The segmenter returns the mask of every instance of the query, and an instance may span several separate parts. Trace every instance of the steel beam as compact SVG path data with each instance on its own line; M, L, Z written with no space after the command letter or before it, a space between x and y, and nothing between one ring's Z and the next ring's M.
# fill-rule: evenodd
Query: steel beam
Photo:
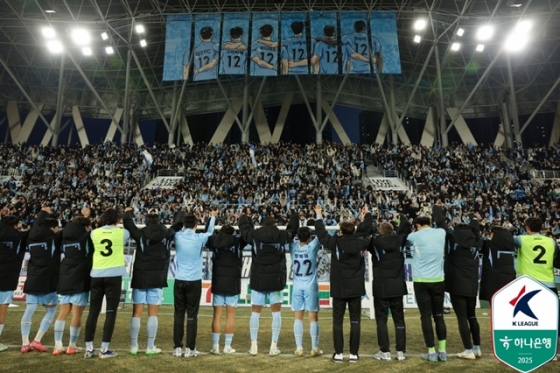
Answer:
M326 125L330 118L330 116L333 112L335 106L337 102L341 92L347 80L349 74L348 70L344 77L334 98L331 104L330 110L327 113L324 119L320 128L320 132L323 132L326 126Z
M228 97L227 93L224 88L220 78L219 77L216 79L221 90L225 100L226 100L228 107L234 114L235 112L231 101ZM237 124L241 130L243 130L243 126L237 114L236 113L234 119Z
M301 94L304 102L308 110L309 115L316 130L318 130L318 120L316 116L314 114L309 101L302 84L299 76L295 74L295 79L299 88ZM320 103L318 100L318 104L320 108ZM317 93L318 91L319 93L319 87L318 89ZM320 85L320 83L317 84Z
M57 106L54 121L54 132L52 133L52 137L51 142L52 146L58 146L58 142L61 129L61 124L63 107L63 103L64 97L63 99L64 73L64 54L62 54L60 60L59 83L57 97Z
M128 134L130 129L130 88L131 58L132 59L130 48L127 53L126 71L125 80L125 91L123 107L124 108L123 127L123 131L121 135L121 143L126 143L128 138Z
M441 67L439 55L439 49L436 43L435 48L435 55L437 74L438 89L439 101L439 110L438 108L439 116L439 131L441 138L441 145L445 147L448 146L448 137L446 131L446 126L445 109L443 93L441 71Z
M513 78L513 74L511 64L511 60L509 54L506 57L508 78L509 96L509 107L514 130L514 136L518 146L522 144L522 140L520 130L519 115L518 117L517 103L515 95L515 88Z
M560 83L560 77L559 77L540 102L537 106L533 112L521 128L520 130L520 134L522 134L536 115L547 100L550 96L556 89Z
M316 133L315 140L316 140L316 144L321 145L323 144L323 136L322 132L318 126L318 123L322 123L322 113L323 115L322 106L322 88L321 77L322 76L318 75L317 85L316 100L316 113L314 119L311 110L310 115L313 121ZM299 86L302 91L302 94L304 94L302 86L298 76L296 74L296 79L298 79ZM310 108L308 106L308 111ZM307 98L306 101L307 103Z
M241 129L242 133L241 139L242 143L249 143L249 115L248 111L249 105L248 101L249 99L249 78L247 74L246 74L244 82L243 106L242 118L243 126ZM236 112L233 113L237 116Z

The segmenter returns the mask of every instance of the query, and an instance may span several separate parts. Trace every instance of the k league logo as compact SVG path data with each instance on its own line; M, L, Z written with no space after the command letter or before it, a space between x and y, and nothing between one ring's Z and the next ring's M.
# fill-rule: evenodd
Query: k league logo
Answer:
M533 311L529 303L533 297L539 293L543 289L534 290L526 293L526 286L523 286L519 292L518 296L510 301L510 305L514 307L513 312L513 319L520 313L525 315L531 318L536 321L512 321L512 326L538 326L538 318Z

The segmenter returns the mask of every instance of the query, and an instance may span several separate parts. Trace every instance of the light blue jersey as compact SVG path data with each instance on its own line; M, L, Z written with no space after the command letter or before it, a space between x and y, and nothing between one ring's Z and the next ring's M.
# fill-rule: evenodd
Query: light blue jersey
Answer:
M413 277L413 282L420 282L431 283L444 281L444 256L446 233L445 229L435 228L425 228L410 234L407 239L406 244L413 247L412 253L413 257L412 265Z
M197 281L202 279L202 251L203 247L207 242L209 237L213 234L215 222L215 217L212 217L209 224L208 229L206 233L197 233L192 229L184 229L181 231L176 233L174 237L176 254L175 260L176 264L176 272L175 277L177 280L190 281Z
M316 237L306 245L301 246L299 241L296 241L290 244L290 250L292 262L293 276L293 287L299 289L304 288L312 288L316 289L318 284L317 277L317 252L320 246L319 239Z
M346 53L346 61L344 65L344 69L349 68L351 74L367 74L371 72L370 60L373 54L374 55L381 52L381 46L379 42L376 38L372 38L371 45L368 46L368 36L364 33L355 33L344 36L342 40L343 48ZM368 59L368 62L359 60L351 57L351 53L356 53Z
M270 47L266 45L259 41L253 41L251 51L252 68L251 75L256 76L277 76L278 54L278 47ZM272 66L272 68L262 67L258 65L255 59L263 61Z
M303 61L308 59L307 48L307 44L304 36L295 36L283 41L284 48L282 50L283 55L281 59L286 59L292 62L298 62ZM289 69L289 74L308 74L308 65L300 66L293 67Z
M315 46L313 55L319 57L319 62L318 60L319 67L318 74L339 74L339 63L340 57L337 44L333 45L320 41L315 44Z
M219 54L219 48L217 44L210 42L202 42L194 48L194 59L193 57L194 69L195 71L200 69L213 61L217 61ZM193 81L201 81L205 80L216 79L217 68L214 66L208 70L198 73L198 75L193 75Z
M247 50L245 45L241 48L233 48L232 45L236 45L241 44L238 42L226 41L222 43L220 66L220 74L241 75L245 75L247 62Z

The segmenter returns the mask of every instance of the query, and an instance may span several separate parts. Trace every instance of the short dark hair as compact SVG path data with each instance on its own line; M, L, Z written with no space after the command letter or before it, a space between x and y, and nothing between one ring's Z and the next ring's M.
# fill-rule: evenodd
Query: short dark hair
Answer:
M431 225L431 219L427 216L418 216L413 220L413 224L414 226L418 225L422 226Z
M243 34L243 30L240 26L236 26L230 29L230 37L234 39L236 39L240 38Z
M59 225L59 223L57 219L51 218L47 218L42 222L41 226L47 228L51 228L58 227Z
M81 225L84 227L91 226L92 224L91 219L86 217L80 216L78 216L71 221L76 224Z
M325 25L323 32L324 30L324 35L328 37L333 37L335 34L335 27L332 25L327 25L326 27Z
M160 224L161 220L159 215L154 213L150 213L146 215L145 220L145 224L148 225L155 225Z
M196 227L198 223L198 219L193 215L186 215L183 224L185 228L193 229Z
M220 232L224 232L222 233L233 235L235 233L235 229L230 224L226 224L221 227Z
M458 224L455 226L455 230L472 230L472 228L471 226L467 224L461 223L462 224Z
M307 242L311 237L311 229L307 227L300 227L299 229L298 227L297 233L298 237L301 242Z
M116 225L119 221L121 218L121 213L117 210L113 208L108 208L101 216L101 221L102 225Z
M263 24L259 29L260 35L263 37L269 37L273 34L274 30L273 26L269 24Z
M394 231L394 228L392 224L387 222L385 222L380 225L379 232L380 235L392 235Z
M295 21L291 24L291 28L294 34L301 34L303 31L304 27L304 23L301 21Z
M263 226L274 226L276 223L275 219L271 216L268 216L264 218L261 224Z
M213 36L214 32L213 28L209 26L204 26L206 27L202 27L200 31L200 35L202 38L203 39L209 39Z
M364 31L366 29L366 25L365 21L361 20L359 20L354 23L354 30L359 33Z
M350 235L354 233L355 227L353 223L349 222L342 222L340 225L340 231L342 234L343 235Z
M2 217L2 222L7 225L10 226L14 226L18 225L19 221L20 221L19 217L18 217L14 215L6 215Z
M540 218L532 217L530 217L525 220L524 226L529 228L531 232L539 232L541 231L543 222Z

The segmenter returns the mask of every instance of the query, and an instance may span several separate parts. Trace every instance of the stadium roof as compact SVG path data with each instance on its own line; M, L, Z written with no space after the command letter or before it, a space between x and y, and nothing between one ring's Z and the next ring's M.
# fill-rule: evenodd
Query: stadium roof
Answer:
M0 0L0 108L5 107L8 101L17 101L20 107L29 108L31 102L44 103L43 112L56 112L58 91L62 92L62 106L68 114L72 105L79 105L83 117L106 117L118 107L123 107L126 91L127 62L130 64L129 97L139 119L158 118L169 115L183 83L162 82L166 18L168 14L221 12L363 10L396 12L402 69L402 75L382 76L382 85L387 95L393 85L397 111L401 113L409 102L408 115L423 117L430 107L439 105L436 54L441 64L441 80L445 107L465 107L463 115L469 117L498 116L500 103L507 100L513 82L519 114L531 114L541 102L540 112L554 112L560 96L554 84L560 77L560 1L556 0L376 0L288 0L284 1L254 0L28 0ZM182 104L184 111L190 114L225 111L233 98L243 97L245 78L186 84ZM367 109L385 111L378 84L373 77L348 76L321 77L323 95L331 101L340 93L337 103ZM40 27L49 25L62 35L78 26L86 28L94 34L107 33L115 51L115 55L107 55L102 42L93 42L92 56L85 56L68 42L68 52L62 58L47 51ZM301 86L292 75L270 79L261 87L262 78L248 78L249 91L254 95L261 89L261 100L265 106L280 105L285 91L296 91L295 102L304 102L304 95L310 103L316 99L317 76L301 76ZM521 52L508 54L502 51L503 44L510 30L523 18L533 21L529 45ZM479 27L486 24L494 25L497 32L482 52L474 51L478 43L474 36ZM412 25L420 16L430 20L420 43L413 42L414 33ZM133 26L140 23L146 27L147 48L140 47ZM461 49L453 52L450 48L454 41L461 41ZM460 27L466 32L459 40L456 32ZM512 83L508 75L508 60L512 70ZM64 70L63 78L59 79L62 65ZM408 102L416 85L418 90Z

